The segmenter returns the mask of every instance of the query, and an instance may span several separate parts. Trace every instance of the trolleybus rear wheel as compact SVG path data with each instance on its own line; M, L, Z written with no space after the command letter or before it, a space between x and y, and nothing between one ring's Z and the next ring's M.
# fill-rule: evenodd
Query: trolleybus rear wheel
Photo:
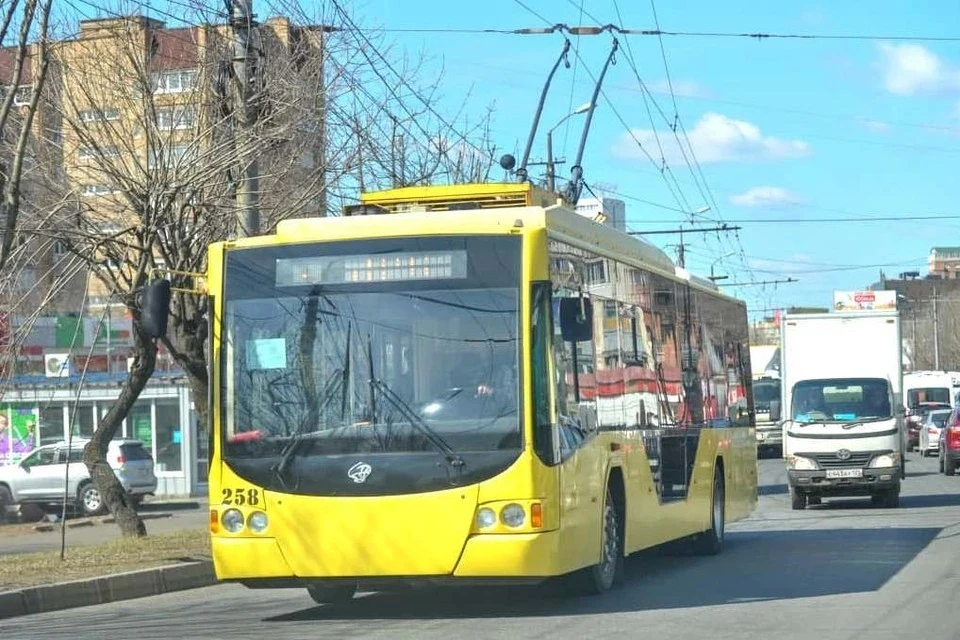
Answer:
M714 476L711 506L711 529L697 536L693 542L693 552L699 555L714 555L719 553L722 549L725 531L725 488L722 468L717 466Z

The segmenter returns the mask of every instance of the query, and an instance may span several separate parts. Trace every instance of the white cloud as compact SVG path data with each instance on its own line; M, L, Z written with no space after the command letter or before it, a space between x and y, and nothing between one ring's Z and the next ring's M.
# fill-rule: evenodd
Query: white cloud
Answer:
M813 154L809 144L801 140L788 140L764 135L756 125L711 112L705 114L688 133L689 142L701 164L728 162L743 162L804 157ZM675 136L669 131L656 132L646 129L634 129L631 133L620 136L610 151L619 158L634 159L647 158L637 144L638 140L655 159L659 160L660 148L656 138L658 134L666 161L671 164L684 162L684 156ZM690 157L683 135L686 157Z
M705 98L711 95L710 91L695 81L679 79L674 79L668 83L665 79L647 83L647 86L651 92L657 94L670 95L671 85L675 96L679 98Z
M771 186L755 186L742 193L735 195L730 198L731 203L738 206L756 208L781 208L803 204L805 200L798 195L781 187Z
M960 93L960 69L923 46L915 44L898 44L881 43L879 46L881 57L880 61L884 86L888 92L899 95L936 94Z

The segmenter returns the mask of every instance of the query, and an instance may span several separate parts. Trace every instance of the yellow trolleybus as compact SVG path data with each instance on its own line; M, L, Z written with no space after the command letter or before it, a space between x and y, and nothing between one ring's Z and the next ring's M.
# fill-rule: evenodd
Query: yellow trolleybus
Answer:
M757 473L745 304L721 294L712 283L679 270L665 254L646 242L576 213L556 196L525 183L406 188L367 194L340 217L286 220L272 234L212 245L206 286L212 297L210 527L216 576L255 588L302 586L320 604L348 600L358 591L421 583L533 582L566 575L589 592L605 592L618 582L626 555L670 541L688 541L698 553L718 553L727 523L746 517L757 503Z

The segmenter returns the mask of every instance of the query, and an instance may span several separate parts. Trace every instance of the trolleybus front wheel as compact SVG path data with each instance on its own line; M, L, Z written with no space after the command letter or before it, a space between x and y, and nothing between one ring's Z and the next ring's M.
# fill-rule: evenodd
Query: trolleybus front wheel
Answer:
M356 583L349 583L311 584L307 586L308 595L318 604L340 604L348 602L352 600L357 590Z
M575 593L588 594L601 594L607 592L622 579L624 568L623 539L621 521L622 516L614 499L613 493L608 487L602 512L600 558L598 563L569 575L570 585Z

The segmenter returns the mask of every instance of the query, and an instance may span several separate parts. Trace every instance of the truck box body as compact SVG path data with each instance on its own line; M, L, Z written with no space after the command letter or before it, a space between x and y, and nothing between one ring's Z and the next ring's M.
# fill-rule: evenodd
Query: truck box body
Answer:
M905 439L902 412L902 352L899 317L897 311L854 311L817 314L797 314L784 316L781 330L782 370L783 455L787 460L791 492L809 498L837 495L871 495L878 499L891 499L894 491L899 495Z

